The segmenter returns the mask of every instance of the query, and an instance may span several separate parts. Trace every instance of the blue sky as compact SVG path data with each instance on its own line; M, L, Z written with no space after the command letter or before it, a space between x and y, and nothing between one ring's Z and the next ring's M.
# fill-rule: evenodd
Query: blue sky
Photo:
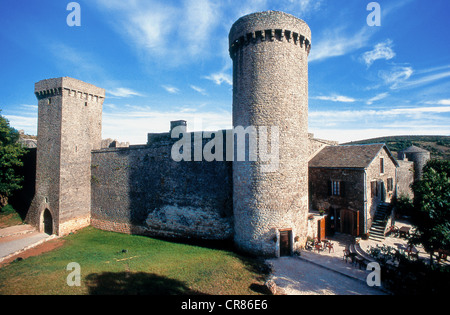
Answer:
M10 0L0 2L0 87L1 91L0 108L15 129L23 129L30 134L37 133L37 101L33 93L34 83L43 79L67 76L76 78L107 89L103 112L103 138L113 138L135 144L146 143L146 132L166 132L171 120L186 119L190 130L214 130L231 127L232 99L232 62L228 54L228 35L231 25L241 16L257 11L278 10L292 14L306 21L312 30L312 48L309 58L309 130L320 138L343 142L389 135L450 135L450 0L391 0L377 1L381 9L381 26L368 26L367 17L371 12L367 10L368 0L245 0L241 1L185 0L102 0L76 1L81 7L81 26L69 27L66 22L68 0Z

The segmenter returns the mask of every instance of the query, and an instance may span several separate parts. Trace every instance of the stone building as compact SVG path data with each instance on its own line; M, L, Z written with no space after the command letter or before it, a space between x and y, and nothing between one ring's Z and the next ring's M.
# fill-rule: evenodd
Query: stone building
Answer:
M332 232L341 232L356 236L368 233L379 205L383 203L390 203L396 194L398 163L385 144L372 144L370 145L353 145L327 146L315 155L309 162L309 168L310 184L309 188L311 209L322 211L328 214L327 229Z
M240 19L232 26L229 36L230 55L233 61L233 130L221 130L214 132L187 132L187 121L172 121L168 133L148 134L147 144L134 145L101 139L102 106L105 95L105 90L72 78L47 79L35 84L35 93L39 104L35 194L26 220L42 231L63 235L89 225L109 231L165 237L210 240L233 240L238 248L248 253L264 256L290 255L304 246L307 238L315 228L308 218L310 210L325 209L340 231L355 234L367 233L377 206L382 201L389 202L395 192L397 163L385 145L339 146L334 142L314 138L308 131L308 55L311 45L311 31L305 22L291 15L280 12L269 11L251 14ZM252 159L252 135L261 154L262 146L276 156L275 169L260 155ZM245 131L244 146L239 146L238 127ZM208 148L215 155L212 160L200 154ZM194 147L177 146L182 139ZM244 152L242 161L234 156ZM233 151L231 159L227 152L231 147ZM174 153L183 157L179 160L174 158Z

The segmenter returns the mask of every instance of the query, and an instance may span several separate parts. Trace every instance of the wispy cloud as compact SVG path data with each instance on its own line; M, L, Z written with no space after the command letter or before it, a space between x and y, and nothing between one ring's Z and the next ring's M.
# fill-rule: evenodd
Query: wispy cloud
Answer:
M395 88L412 88L431 83L442 79L449 78L450 76L450 71L447 72L439 73L415 79L415 80L408 81L404 80L398 84L395 85Z
M168 93L173 94L177 94L181 91L179 89L173 86L167 85L162 85L161 87L167 91Z
M387 93L381 93L372 98L371 98L368 100L367 100L366 104L370 105L377 101L381 100L389 96L389 93L385 92Z
M342 28L326 32L317 42L313 42L310 55L308 60L311 62L319 61L334 57L345 55L356 50L366 46L370 40L370 34L367 28L365 27L355 33L347 35L342 35L346 33Z
M398 88L413 75L414 71L412 67L408 66L396 66L389 70L383 70L379 71L379 77L383 80L385 84L390 86L392 90L393 89L397 89Z
M336 102L351 103L356 102L356 99L350 97L339 95L334 95L330 96L319 96L311 97L311 99L314 99L328 101Z
M389 40L389 39L384 42L380 43L376 45L375 46L373 50L365 52L361 57L362 61L369 67L377 60L383 59L385 60L389 60L395 57L396 55L392 48L392 40Z
M212 81L218 85L220 85L223 83L225 83L231 86L233 84L231 75L227 73L223 72L217 72L219 73L214 73L208 76L205 76L204 78Z
M144 56L146 60L151 60L157 62L163 62L165 66L177 66L205 56L206 52L211 50L205 48L212 43L208 39L218 26L220 19L217 15L219 11L215 2L207 0L186 0L174 3L151 0L137 0L125 2L116 0L98 0L97 3L102 11L107 11L114 21L113 28L123 36L125 42L138 50L139 54ZM148 59L149 55L159 58Z
M113 97L124 98L128 98L134 96L143 96L143 94L137 92L127 88L124 88L120 87L122 88L118 88L111 90L107 90L107 93L113 96Z
M191 88L201 94L206 96L207 94L205 89L198 87L194 85L190 85Z
M10 109L6 109L0 113L8 119L12 127L18 130L24 130L26 134L37 135L37 126L38 106L36 105L20 104L22 105L14 106L14 110Z
M440 105L446 105L444 106L450 105L450 99L441 99L443 100L433 101L427 101L426 104L430 104L433 105L431 104Z
M450 77L450 71L441 71L449 68L447 66L430 68L430 69L415 70L410 66L399 66L395 65L389 70L383 70L378 73L379 77L383 80L386 85L390 86L390 88L394 90L403 89L414 88L435 82L436 81L442 80Z

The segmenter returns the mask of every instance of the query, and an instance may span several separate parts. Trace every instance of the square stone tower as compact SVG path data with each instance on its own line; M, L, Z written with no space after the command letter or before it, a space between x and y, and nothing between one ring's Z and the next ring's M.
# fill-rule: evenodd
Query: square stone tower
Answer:
M35 94L38 100L38 135L35 197L27 216L27 222L35 226L41 231L50 234L64 235L90 224L91 192L91 151L101 147L102 106L105 96L105 90L84 82L67 77L43 80L35 84Z

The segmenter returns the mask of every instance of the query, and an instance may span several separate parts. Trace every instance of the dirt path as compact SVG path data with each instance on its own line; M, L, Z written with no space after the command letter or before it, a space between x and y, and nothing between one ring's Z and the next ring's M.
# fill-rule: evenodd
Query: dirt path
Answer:
M15 260L19 258L25 259L31 257L40 255L58 248L64 245L65 241L62 239L55 239L46 242L35 247L22 252L9 258L5 260L0 263L0 268L2 268L8 265Z

